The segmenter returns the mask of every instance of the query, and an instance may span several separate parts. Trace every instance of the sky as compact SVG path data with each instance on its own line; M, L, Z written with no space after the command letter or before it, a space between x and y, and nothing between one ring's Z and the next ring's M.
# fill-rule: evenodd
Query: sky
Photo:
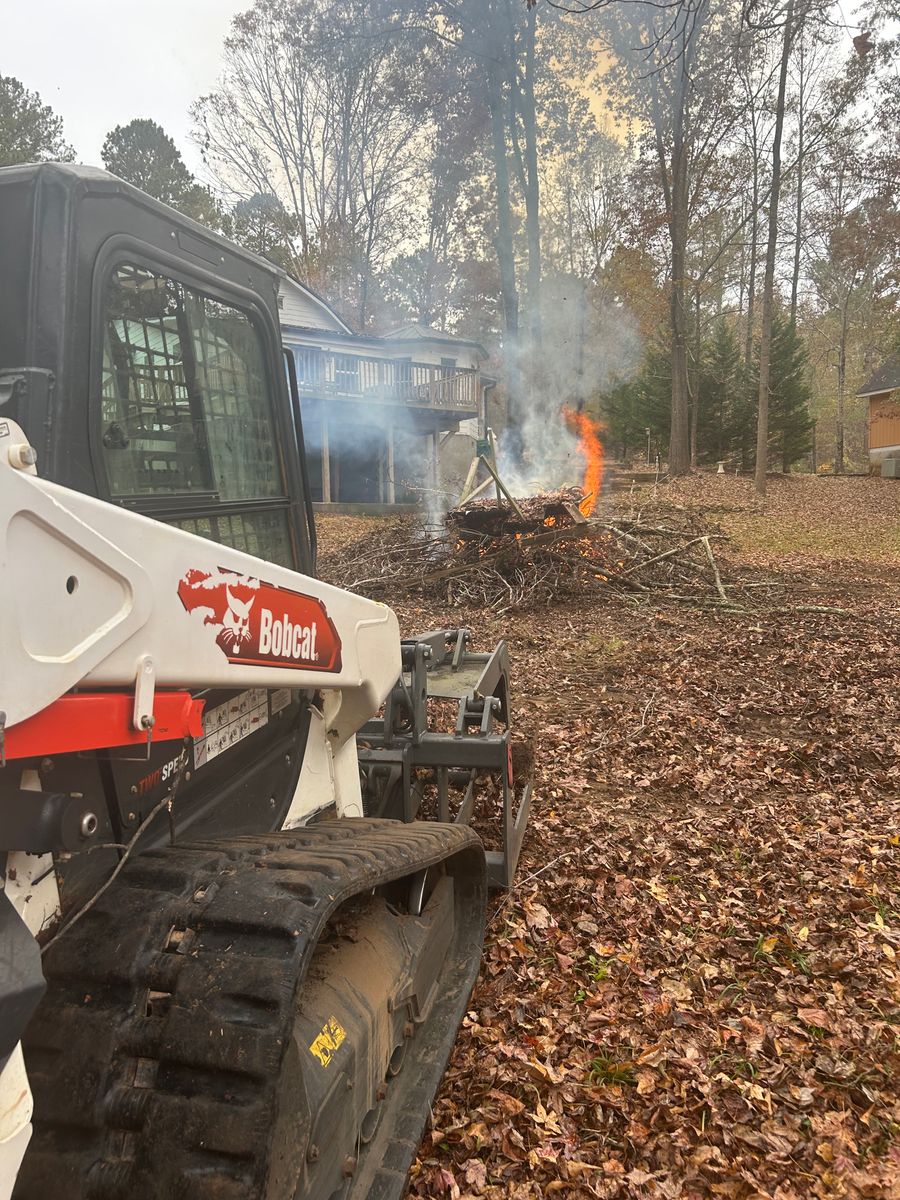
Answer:
M250 0L124 0L0 0L0 75L14 75L63 118L65 139L74 146L78 161L101 167L100 150L107 131L138 116L155 119L174 139L188 166L196 172L201 166L199 155L189 141L189 108L195 99L214 85L219 69L222 43L235 14L250 7Z

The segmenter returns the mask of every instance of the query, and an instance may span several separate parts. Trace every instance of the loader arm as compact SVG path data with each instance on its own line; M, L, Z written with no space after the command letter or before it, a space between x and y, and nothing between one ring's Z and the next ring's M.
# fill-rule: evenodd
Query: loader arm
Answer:
M355 734L385 702L403 667L396 619L390 608L38 478L34 452L16 422L0 422L0 603L4 612L0 653L13 670L3 678L0 837L9 848L0 931L29 975L5 1011L21 1026L40 994L41 966L27 928L46 946L42 967L51 987L20 1044L9 1046L0 1077L0 1195L85 1200L99 1194L131 1200L178 1194L267 1198L397 1195L477 970L484 915L484 856L476 837L463 827L401 832L389 821L360 822L362 802ZM193 748L209 738L197 697L206 687L306 691L314 696L300 777L281 835L207 843L180 840L159 858L127 864L141 825L107 884L59 923L55 855L100 847L104 829L96 794L57 795L55 810L42 788L55 759L62 774L96 751L135 753L160 738L179 756L168 794L171 809L186 764L201 762ZM230 1142L230 1114L216 1106L222 1088L236 1089L267 1118L236 1159L211 1151ZM387 1089L417 1031L421 1062L415 1089ZM304 831L307 818L331 802L340 820ZM51 895L8 891L19 875L25 887L49 879ZM243 1033L248 1023L259 1030L249 1070ZM158 1029L135 1049L133 1022ZM203 1049L216 1032L224 1039L211 1062ZM60 1144L60 1129L73 1122L82 1132ZM110 946L102 932L112 921L123 926ZM123 1154L118 1130L133 1130L129 1153ZM399 1128L406 1130L399 1159L395 1143ZM31 1137L32 1085L38 1103ZM191 966L177 953L190 944ZM82 1000L72 1006L72 979Z
M2 691L5 736L73 689L86 698L99 689L124 688L134 692L132 730L152 735L155 690L217 687L310 689L321 693L329 743L335 755L382 704L401 670L399 631L395 614L386 606L41 479L35 469L36 454L17 423L0 421L0 594L0 651L7 681ZM346 797L351 809L359 807L358 780L355 796Z

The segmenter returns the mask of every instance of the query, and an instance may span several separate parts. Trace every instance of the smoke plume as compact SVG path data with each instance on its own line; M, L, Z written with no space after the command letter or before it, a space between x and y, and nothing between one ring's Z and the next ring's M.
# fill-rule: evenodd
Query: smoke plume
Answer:
M523 351L519 360L521 387L520 411L524 413L515 437L508 429L500 438L498 454L499 472L514 495L525 495L581 483L586 460L579 447L579 433L566 421L565 410L598 412L598 397L612 381L626 377L639 367L642 343L635 323L626 309L612 302L597 303L589 297L585 284L574 276L546 280L543 286L542 339L539 352L531 357ZM521 464L513 448L517 442L522 448Z

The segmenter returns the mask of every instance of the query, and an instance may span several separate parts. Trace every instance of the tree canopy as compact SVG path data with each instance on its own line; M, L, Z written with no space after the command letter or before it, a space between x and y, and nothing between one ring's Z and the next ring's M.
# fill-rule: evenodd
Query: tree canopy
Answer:
M220 224L221 219L216 202L208 189L197 183L185 164L174 142L155 121L145 118L137 118L124 125L117 126L107 134L101 152L103 163L107 170L200 222L215 227Z
M193 137L210 187L195 179L171 138L152 119L133 120L110 131L102 150L106 167L191 216L222 229L323 292L353 326L377 331L400 319L433 323L491 346L511 427L535 438L547 428L564 438L563 402L606 412L621 446L633 448L650 426L675 473L719 455L751 467L759 437L770 467L804 461L806 409L815 423L815 452L843 469L865 463L865 413L853 393L900 336L900 223L897 218L896 77L900 39L883 3L865 0L858 16L864 37L835 19L828 0L688 0L675 6L608 0L255 0L231 23L216 84L192 106ZM15 81L6 80L0 102L2 161L67 154L58 118ZM779 445L779 383L791 370L777 363L787 323L803 354L796 435Z
M62 118L55 114L50 106L43 104L39 95L26 89L18 79L10 76L0 76L0 166L9 166L23 163L49 161L72 161L75 151L64 140Z

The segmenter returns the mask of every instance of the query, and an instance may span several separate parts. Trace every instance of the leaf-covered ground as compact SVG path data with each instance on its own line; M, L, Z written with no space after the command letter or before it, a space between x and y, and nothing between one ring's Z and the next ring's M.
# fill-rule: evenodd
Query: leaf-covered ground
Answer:
M467 623L483 646L504 635L512 648L515 732L534 741L537 792L515 890L494 902L481 974L410 1182L411 1196L582 1197L886 1198L900 1196L900 699L900 592L895 575L900 483L852 479L777 482L763 513L743 481L705 478L669 490L671 500L708 509L734 534L733 565L778 572L785 586L779 604L851 609L853 617L808 611L745 615L633 602L602 592L589 603L497 618L474 611L447 612L407 598L398 608L405 629ZM322 569L327 579L329 552L366 531L339 518L325 518Z
M759 502L751 479L703 474L683 479L659 490L674 501L702 508L720 518L750 562L763 563L782 560L790 563L857 560L896 565L900 564L900 491L895 480L865 477L841 477L805 475L770 476L765 504Z

